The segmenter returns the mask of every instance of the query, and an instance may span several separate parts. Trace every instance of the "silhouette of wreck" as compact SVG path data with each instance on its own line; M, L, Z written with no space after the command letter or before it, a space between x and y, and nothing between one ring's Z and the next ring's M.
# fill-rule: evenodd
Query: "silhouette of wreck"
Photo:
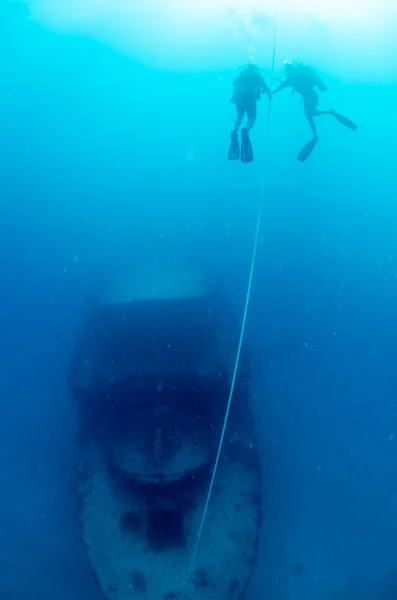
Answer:
M78 494L81 529L90 562L104 596L109 600L128 600L138 598L163 600L219 600L238 600L244 593L255 563L260 520L261 488L260 471L249 404L250 367L246 356L242 358L224 444L201 540L189 580L188 572L202 516L222 427L231 382L239 331L231 323L226 304L217 292L192 270L181 269L171 272L154 270L121 278L110 283L92 308L74 350L68 375L70 387L79 410L79 471Z

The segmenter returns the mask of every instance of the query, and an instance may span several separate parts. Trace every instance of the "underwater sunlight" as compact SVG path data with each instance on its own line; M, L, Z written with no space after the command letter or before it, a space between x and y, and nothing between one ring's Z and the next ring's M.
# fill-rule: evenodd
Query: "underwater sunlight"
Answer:
M368 75L375 81L390 80L393 69L390 57L396 52L395 20L396 8L394 0L352 0L348 2L341 0L302 0L298 3L294 0L202 0L194 2L171 0L166 3L158 0L139 3L120 0L30 0L32 17L55 30L86 35L112 46L152 68L181 71L203 70L216 71L234 69L236 65L251 59L268 64L271 50L273 23L276 15L278 24L278 46L284 53L294 49L296 59L312 62L314 49L318 68L332 70L337 77L368 81Z

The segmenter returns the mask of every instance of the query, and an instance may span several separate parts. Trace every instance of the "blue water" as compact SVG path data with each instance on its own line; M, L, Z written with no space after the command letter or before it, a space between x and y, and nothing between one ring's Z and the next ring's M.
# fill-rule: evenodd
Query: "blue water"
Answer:
M226 162L233 107L229 101L234 72L160 72L107 45L81 36L56 33L29 18L26 4L2 3L0 10L0 174L1 178L0 261L0 401L0 597L6 600L97 600L98 596L73 515L73 489L75 408L67 392L66 375L70 354L94 285L131 264L154 264L162 260L192 262L221 281L237 311L243 309L265 157L266 99L262 100L258 122L251 135L257 160L251 165ZM291 600L366 599L393 600L397 593L397 413L396 339L397 335L396 122L397 82L331 80L334 106L360 124L356 135L325 117L319 122L320 144L305 165L296 162L296 154L309 136L298 99L285 92L273 100L263 218L246 338L254 357L253 405L264 473L264 518L258 562L248 599L266 598Z

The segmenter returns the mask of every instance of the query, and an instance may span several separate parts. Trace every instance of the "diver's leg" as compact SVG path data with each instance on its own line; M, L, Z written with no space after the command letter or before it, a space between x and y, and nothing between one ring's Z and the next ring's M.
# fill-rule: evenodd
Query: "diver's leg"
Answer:
M355 131L357 130L357 125L352 121L351 120L332 109L324 110L317 110L317 108L314 112L313 116L329 115L333 116L336 120L348 128Z
M246 127L247 131L250 131L254 126L256 121L257 115L257 106L256 101L251 101L247 106L246 110L247 114L247 122Z
M237 113L235 122L234 127L234 131L238 131L240 127L245 114L245 107L240 105L236 105L236 109Z
M305 162L313 151L319 139L316 126L314 119L315 111L312 111L305 108L305 116L310 126L312 133L312 139L304 145L298 154L297 159L301 162Z
M311 129L313 136L313 140L318 139L317 128L314 119L318 112L317 107L319 99L317 94L314 90L310 90L310 92L304 96L303 101L304 99L304 109L305 115Z
M298 154L297 159L301 162L305 162L313 151L319 139L317 132L316 124L314 118L316 115L317 110L318 96L314 90L309 90L311 91L303 96L304 104L304 113L312 132L312 139L304 145Z
M313 139L318 139L318 137L316 125L314 120L314 116L318 116L314 112L307 110L305 110L305 115L311 129L313 135Z
M316 109L313 116L331 115L334 115L334 111L330 110L332 109L326 110L320 110Z
M317 109L313 111L313 115L315 116L330 115L335 117L339 116L339 112L338 114L334 109L322 110Z
M252 147L249 135L250 130L251 130L255 123L256 117L256 102L251 99L246 103L246 107L247 121L246 125L241 131L241 161L247 163L252 162L254 159Z

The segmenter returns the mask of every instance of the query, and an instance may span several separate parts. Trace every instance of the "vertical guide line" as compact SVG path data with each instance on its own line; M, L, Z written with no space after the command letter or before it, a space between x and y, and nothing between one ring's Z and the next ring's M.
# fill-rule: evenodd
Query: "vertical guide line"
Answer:
M187 576L186 584L189 582L196 558L209 505L225 436L239 366L243 341L245 332L253 279L255 270L261 223L267 177L267 168L270 124L271 120L271 101L269 101L265 139L265 153L263 174L260 187L258 208L253 248L243 314L241 327L233 373L229 395L220 439L216 457L213 468L212 475L199 528ZM274 15L272 64L271 71L270 86L272 85L274 76L276 51L277 29L277 22L276 15ZM186 593L186 588L182 595L181 600L184 600Z

